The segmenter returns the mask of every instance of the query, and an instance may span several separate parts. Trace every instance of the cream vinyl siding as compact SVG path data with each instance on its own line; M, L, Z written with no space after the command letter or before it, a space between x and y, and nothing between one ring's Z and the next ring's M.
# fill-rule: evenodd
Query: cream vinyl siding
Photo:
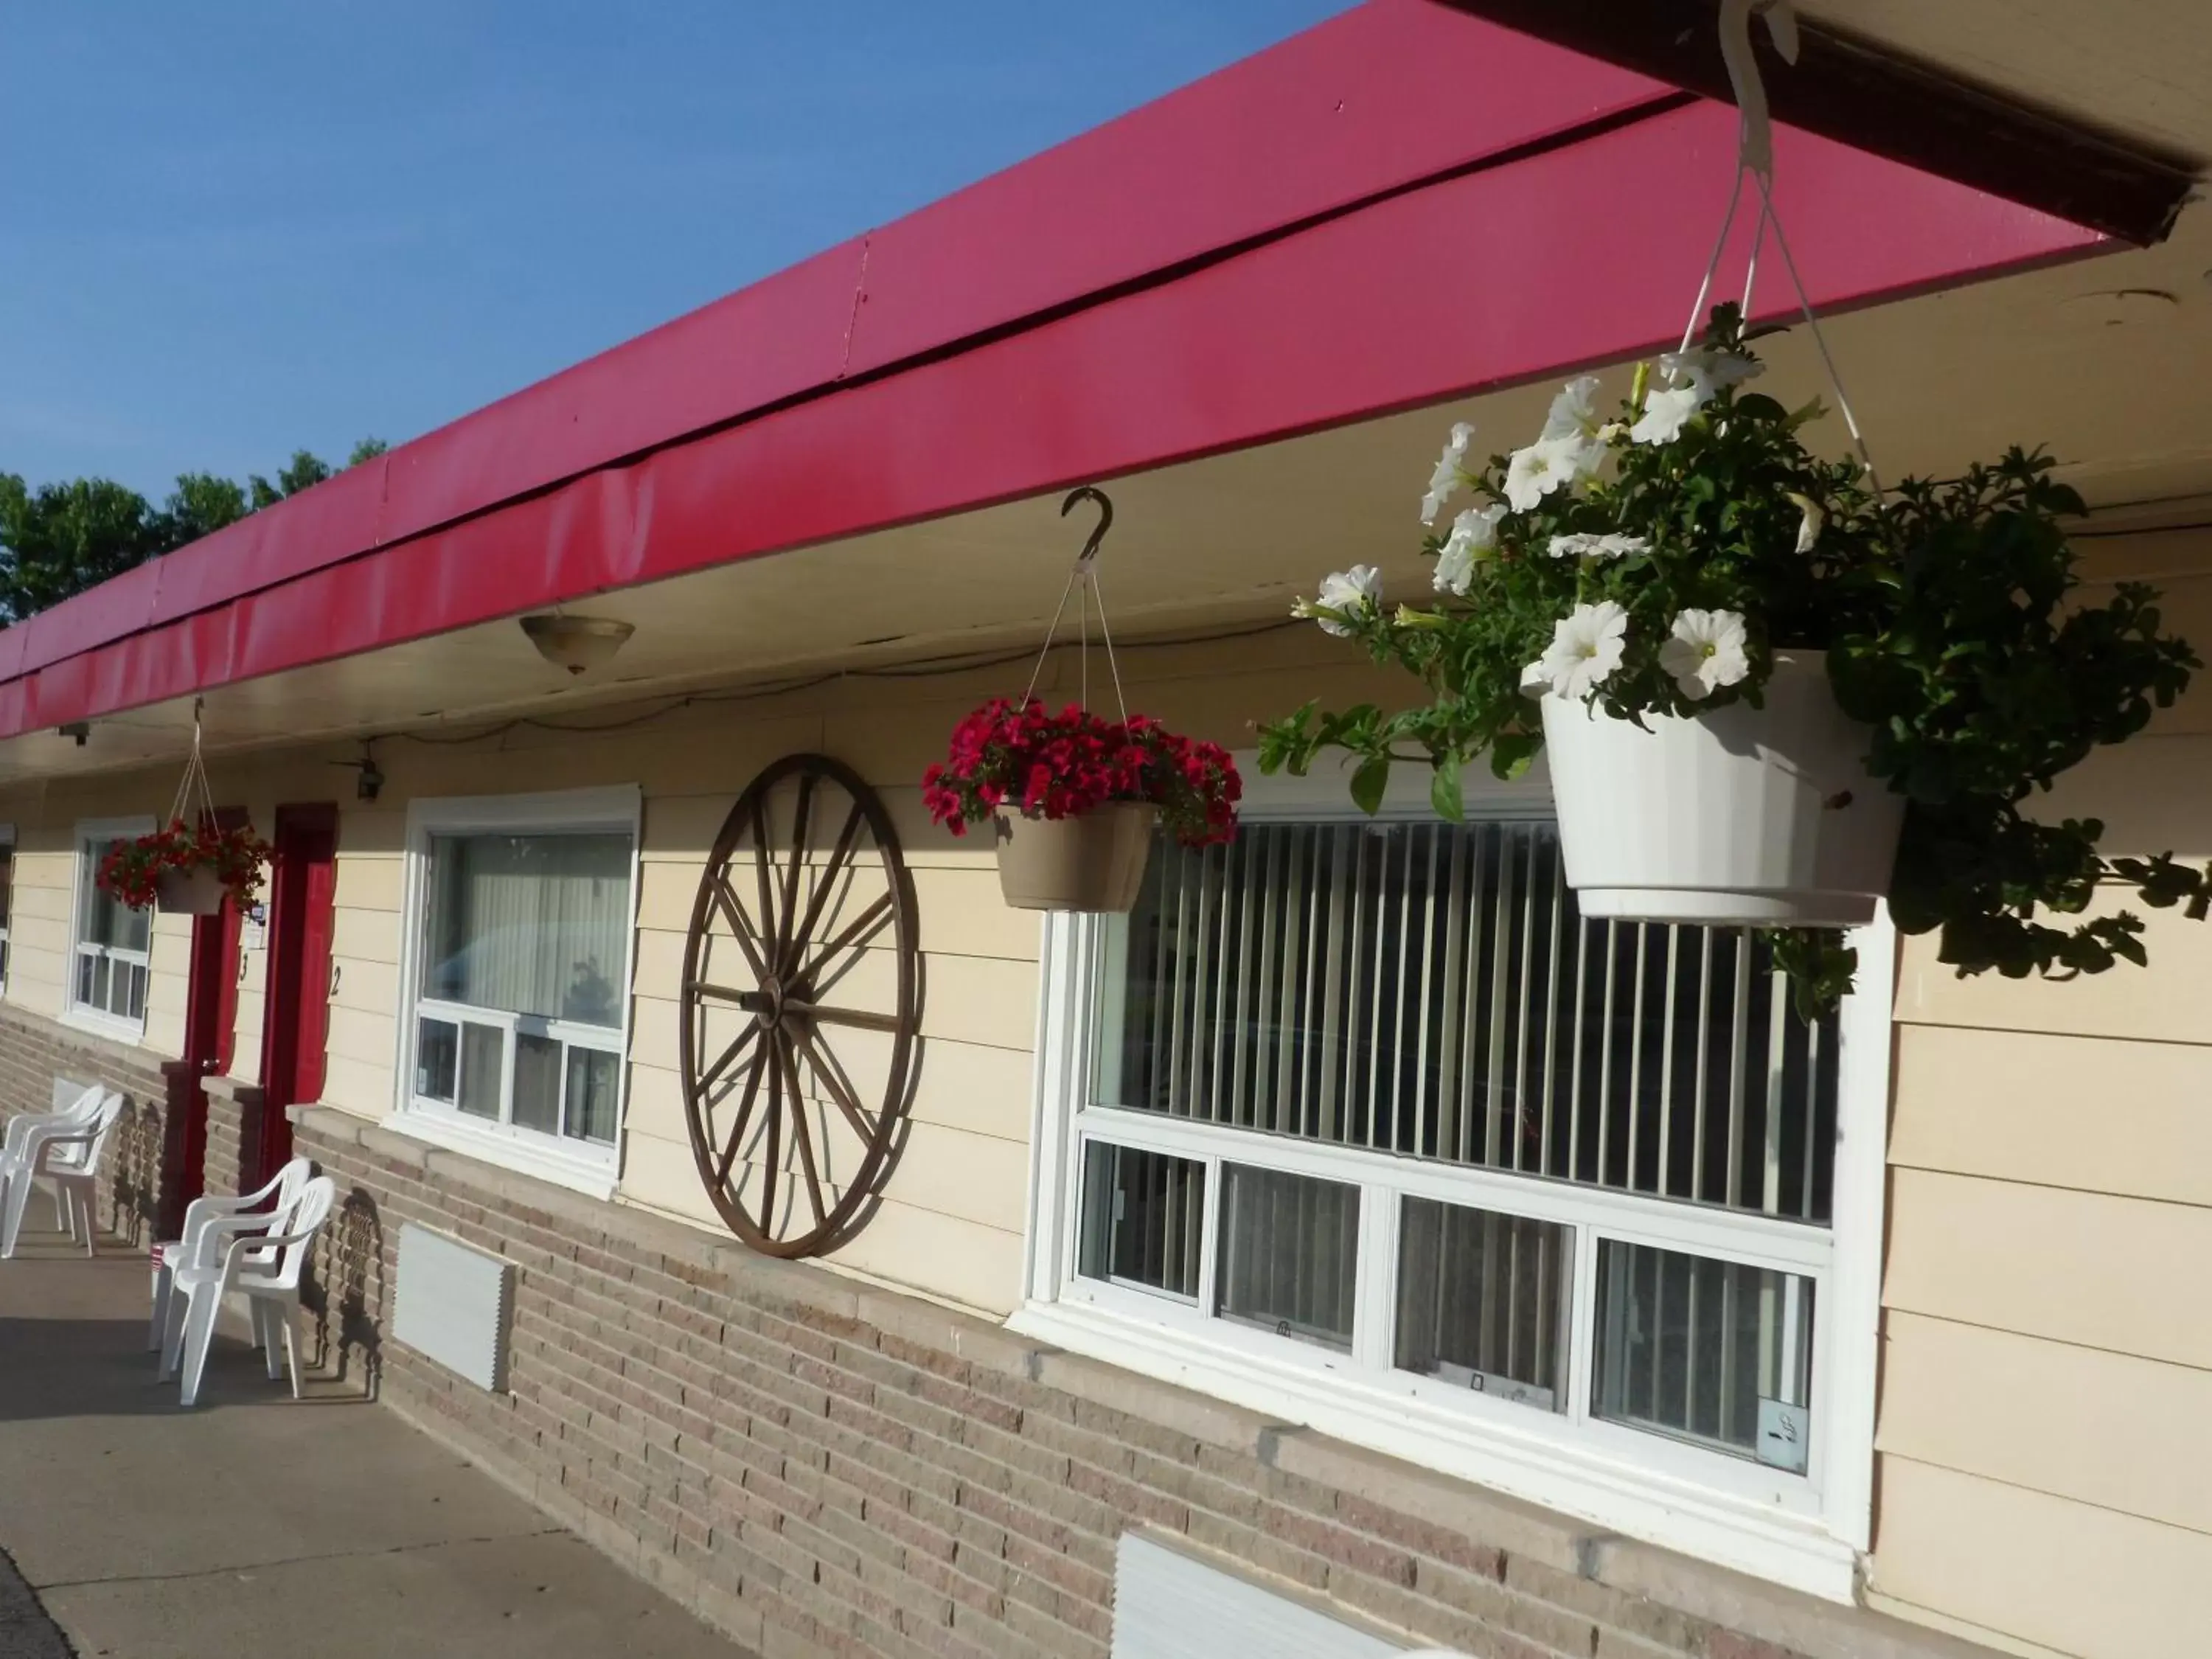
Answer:
M0 793L0 819L12 813L17 837L6 1000L27 1012L59 1018L68 1011L76 956L71 932L79 872L76 828L82 821L148 816L161 810L161 786L149 776ZM190 917L155 915L151 921L144 1027L135 1045L164 1059L181 1053L186 968L191 925ZM105 1026L100 1034L112 1041L125 1040Z
M2062 983L1955 979L1925 939L1908 940L1900 961L1883 1376L1877 1438L1878 1507L1869 1590L1875 1604L2019 1653L2112 1659L2201 1651L2212 1556L2212 1311L2194 1287L2212 1245L2212 926L2143 911L2153 965ZM2212 686L2203 686L2128 747L2099 753L2063 779L2046 811L2104 818L2108 851L2212 858ZM2166 532L2099 544L2097 570L2160 584L2167 626L2212 650L2212 537Z

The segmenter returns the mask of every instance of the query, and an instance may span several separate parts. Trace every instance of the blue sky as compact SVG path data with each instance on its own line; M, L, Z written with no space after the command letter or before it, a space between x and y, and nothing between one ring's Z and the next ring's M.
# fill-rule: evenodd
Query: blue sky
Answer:
M368 433L399 442L866 227L887 220L1342 9L1346 0L1122 0L1082 7L1014 0L393 0L380 6L106 1L9 9L0 154L0 468L36 480L98 473L160 496L179 470L271 473L301 445L335 459Z

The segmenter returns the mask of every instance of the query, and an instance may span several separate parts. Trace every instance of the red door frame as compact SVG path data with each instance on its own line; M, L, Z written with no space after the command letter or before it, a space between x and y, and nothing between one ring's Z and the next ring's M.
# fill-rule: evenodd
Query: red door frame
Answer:
M334 802L282 805L276 811L268 940L267 993L261 1064L259 1123L249 1130L240 1153L241 1190L260 1185L291 1157L292 1146L287 1107L319 1097L325 1070L329 1004L331 993L337 807Z
M179 1060L163 1068L169 1080L166 1166L158 1222L161 1237L172 1238L180 1231L185 1207L204 1193L208 1109L204 1079L228 1072L234 1061L239 982L241 975L241 917L235 905L227 901L216 915L195 917L189 954L184 1048ZM246 827L250 821L245 807L216 808L216 823L224 830Z

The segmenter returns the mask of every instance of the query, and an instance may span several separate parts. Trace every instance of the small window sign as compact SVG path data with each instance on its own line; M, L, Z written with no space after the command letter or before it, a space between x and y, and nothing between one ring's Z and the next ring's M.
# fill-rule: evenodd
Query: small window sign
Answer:
M240 945L242 951L259 951L266 948L266 933L267 914L265 902L256 902L246 911L240 921Z
M1759 1462L1801 1475L1807 1472L1809 1444L1809 1409L1763 1396L1759 1401L1755 1455Z

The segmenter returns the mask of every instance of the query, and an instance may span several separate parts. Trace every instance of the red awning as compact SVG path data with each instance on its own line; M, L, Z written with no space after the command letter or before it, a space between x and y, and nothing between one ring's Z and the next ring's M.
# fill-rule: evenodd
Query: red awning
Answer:
M1735 112L1421 0L1376 0L901 220L764 280L0 634L0 738L94 717L646 581L1366 417L1672 343L1730 182ZM1958 283L2089 250L2094 233L1823 140L1779 133L1778 200L1815 301L1832 308Z

